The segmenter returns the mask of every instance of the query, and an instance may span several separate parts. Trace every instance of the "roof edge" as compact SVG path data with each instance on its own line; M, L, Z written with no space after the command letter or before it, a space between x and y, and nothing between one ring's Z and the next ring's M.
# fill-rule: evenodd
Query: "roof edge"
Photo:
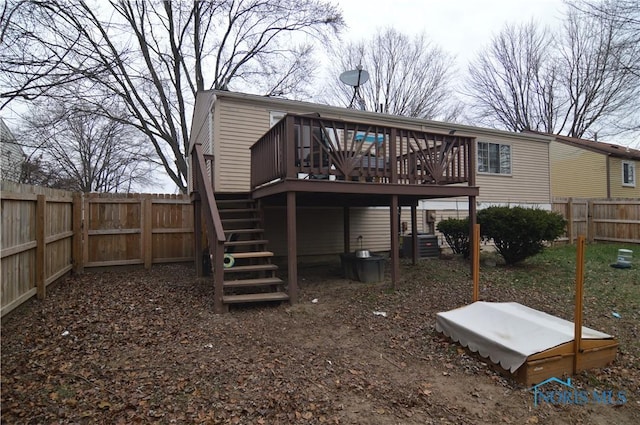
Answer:
M553 140L552 136L534 133L519 133L502 130L438 121L368 111L364 111L310 102L271 97L245 93L217 90L207 90L205 93L216 98L227 98L257 102L264 104L288 106L298 106L320 112L336 114L345 114L357 120L357 118L374 119L397 123L405 123L413 126L417 125L438 131L447 132L454 130L470 134L460 134L471 137L475 137L479 134L491 136L517 138L536 141L545 143L549 143Z

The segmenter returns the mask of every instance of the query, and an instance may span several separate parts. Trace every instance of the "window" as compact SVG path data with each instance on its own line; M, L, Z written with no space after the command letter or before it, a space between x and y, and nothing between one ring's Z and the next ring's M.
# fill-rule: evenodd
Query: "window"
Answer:
M635 187L635 162L622 161L622 182L623 186L628 186Z
M511 145L483 142L478 142L477 165L477 170L482 173L505 174L511 174Z

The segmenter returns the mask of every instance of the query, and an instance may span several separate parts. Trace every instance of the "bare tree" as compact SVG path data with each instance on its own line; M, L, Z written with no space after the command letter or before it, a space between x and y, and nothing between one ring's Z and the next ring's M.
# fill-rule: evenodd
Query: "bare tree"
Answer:
M570 136L581 137L597 123L602 127L612 121L618 121L633 112L630 107L637 109L638 103L640 78L619 60L627 55L628 46L618 42L618 28L610 21L595 19L570 9L565 24L563 48L561 59L565 73L561 76L568 100L563 120L559 125L560 131Z
M637 47L620 41L620 29L611 22L569 8L562 31L554 37L532 23L517 27L507 26L494 38L489 49L481 53L470 66L467 93L471 99L476 119L484 124L502 127L514 131L535 130L578 137L586 137L596 132L614 134L614 124L637 116L640 81L629 66L624 65L619 58L628 57Z
M602 22L610 22L612 26L618 28L618 43L623 45L627 48L622 50L626 55L619 58L621 63L638 76L640 76L640 0L580 0L578 1L566 1L569 6L584 14L591 16Z
M518 26L507 26L494 38L488 51L479 55L469 68L469 79L467 90L474 106L475 117L485 124L498 122L513 131L530 130L552 131L557 120L558 110L557 100L555 96L558 70L554 61L548 59L552 46L553 39L546 30L542 30L533 22Z
M581 0L567 3L575 11L578 16L587 16L597 22L605 23L612 28L616 28L615 39L616 48L612 52L621 69L632 74L635 78L631 84L640 85L640 0ZM622 132L629 131L637 133L640 129L640 107L634 112L627 115L626 119L614 120L610 125ZM637 99L631 99L632 104L639 105Z
M87 102L93 102L103 116L134 126L146 136L153 146L166 172L181 190L186 190L187 168L185 153L188 147L190 118L196 92L205 89L249 88L269 94L290 94L292 90L300 90L309 73L305 65L311 52L308 41L300 48L294 47L292 36L327 37L344 25L341 15L336 7L322 0L230 0L181 2L177 1L135 1L113 0L107 3L76 1L36 1L14 0L4 6L0 28L0 82L4 104L19 98L30 100L45 96L64 98L81 96ZM127 117L116 116L91 98L95 92L100 100L106 95L120 98L128 110ZM60 90L71 83L85 86L80 93Z
M25 121L26 125L20 136L22 143L30 147L30 153L24 166L22 179L24 183L37 184L64 189L86 192L130 192L134 187L151 183L152 170L159 164L154 163L155 153L152 147L143 141L143 135L132 127L117 121L95 114L91 105L82 104L72 105L50 101ZM109 109L115 113L118 105L110 105Z
M353 88L342 84L338 78L341 72L356 69L360 64L370 75L370 79L359 88L366 109L391 114L432 119L439 118L450 118L453 94L451 84L454 73L454 59L429 41L424 33L412 38L391 27L380 31L371 39L354 43L350 43L334 52L333 56L339 59L330 71L330 79L327 84L328 91L323 101L333 104L349 105L353 97Z

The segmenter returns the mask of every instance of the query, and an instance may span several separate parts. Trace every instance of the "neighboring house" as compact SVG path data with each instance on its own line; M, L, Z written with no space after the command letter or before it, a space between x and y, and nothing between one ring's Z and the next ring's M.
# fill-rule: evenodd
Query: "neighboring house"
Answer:
M0 117L0 176L2 180L15 182L19 182L22 170L22 165L25 159L24 153L21 146L17 142L14 136L6 125L3 119Z
M451 215L468 216L475 224L477 208L496 204L537 206L550 209L549 150L550 137L536 134L522 134L261 96L212 90L198 93L193 115L189 153L192 173L189 182L196 213L196 234L203 224L207 231L214 274L214 304L217 311L234 302L297 299L297 264L301 255L311 258L350 252L359 248L389 252L391 281L394 286L399 280L399 238L405 227L414 234L412 256L415 262L418 243L415 234L432 228L435 220ZM286 293L279 289L282 284L268 258L274 254L286 258L288 280ZM264 294L265 284L272 292Z
M562 136L553 136L555 140L550 144L552 196L557 197L598 198L640 198L640 181L638 181L637 173L640 166L640 150L612 144Z

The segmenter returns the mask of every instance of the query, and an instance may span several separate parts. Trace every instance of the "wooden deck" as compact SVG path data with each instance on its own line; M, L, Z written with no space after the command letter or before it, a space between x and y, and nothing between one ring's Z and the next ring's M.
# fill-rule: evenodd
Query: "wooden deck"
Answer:
M397 195L400 205L416 205L419 199L440 198L479 195L474 178L475 140L471 137L435 133L322 118L317 116L287 115L251 147L251 188L254 198L263 198L272 203L283 203L287 192L297 192L300 203L305 205L372 206L389 205L390 196Z
M389 207L391 282L394 288L400 279L399 242L399 222L397 218L401 206L411 206L411 229L417 229L417 208L419 200L452 197L468 197L471 228L476 224L476 198L480 191L475 185L475 139L471 137L323 118L317 114L309 115L288 114L257 141L251 148L250 189L245 196L261 205L278 205L286 207L287 280L285 293L264 279L276 278L274 269L265 255L257 259L255 252L250 255L255 264L237 265L230 269L223 269L223 254L230 246L228 226L235 224L234 218L221 219L217 203L224 194L220 193L217 201L213 191L213 183L207 174L205 160L211 160L214 168L215 158L204 155L200 145L192 145L194 219L196 236L202 231L201 211L206 219L206 227L214 273L214 304L216 312L224 312L230 303L286 300L295 304L298 294L296 209L301 206L337 206L343 208L344 236L344 252L350 252L350 207L383 206ZM262 291L231 297L225 293L225 276L245 271L262 275L253 278L251 286L243 278L226 279L226 287L266 286L272 289L272 295L265 295ZM250 245L263 251L266 244L258 233L262 232L260 214L256 213L256 222L249 228L238 228L233 233L248 231L255 236L250 239ZM413 261L417 262L418 240L414 231L413 244ZM201 252L200 238L196 238L195 252ZM200 265L197 274L203 274Z

